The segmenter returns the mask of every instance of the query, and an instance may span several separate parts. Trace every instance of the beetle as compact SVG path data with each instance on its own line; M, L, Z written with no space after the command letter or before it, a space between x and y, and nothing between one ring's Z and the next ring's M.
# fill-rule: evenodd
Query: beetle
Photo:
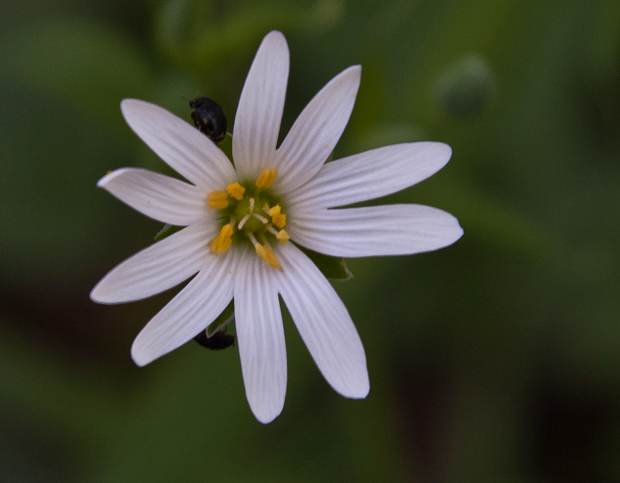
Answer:
M209 337L206 330L201 331L198 335L194 337L194 340L202 346L211 350L222 350L234 345L236 341L236 337L233 335L227 334L225 329L216 332Z
M227 131L227 124L226 117L220 105L216 102L206 97L199 97L194 99L189 100L189 107L195 110L191 114L195 127L201 132L211 139L213 142L218 143L224 139Z

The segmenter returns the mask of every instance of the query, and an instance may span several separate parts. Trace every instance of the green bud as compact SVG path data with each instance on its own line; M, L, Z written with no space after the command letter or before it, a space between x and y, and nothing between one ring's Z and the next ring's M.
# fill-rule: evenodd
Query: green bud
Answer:
M469 117L481 114L496 90L495 77L488 62L480 54L467 54L447 69L440 77L436 84L435 92L441 104L448 114L458 117Z

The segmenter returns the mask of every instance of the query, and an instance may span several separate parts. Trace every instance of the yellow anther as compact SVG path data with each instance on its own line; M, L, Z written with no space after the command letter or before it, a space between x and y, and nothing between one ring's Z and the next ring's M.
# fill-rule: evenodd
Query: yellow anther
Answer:
M254 244L257 255L266 263L270 266L275 269L279 269L281 267L279 261L268 245L262 245L258 242Z
M276 169L272 168L263 171L258 177L256 181L256 187L260 189L265 188L270 188L275 180L277 173Z
M233 228L230 223L223 226L218 236L211 241L210 248L212 253L217 254L221 254L230 248L232 241L231 237L233 233Z
M272 215L272 220L273 224L279 228L283 228L286 224L286 215L284 214L278 214L273 216Z
M207 199L209 207L213 209L223 209L227 207L229 203L228 200L228 196L226 192L222 191L214 191L209 193Z
M232 184L227 185L226 190L229 195L237 200L241 200L245 191L245 188L238 183L232 183Z
M280 204L275 206L271 208L268 208L267 213L268 211L269 216L273 217L275 215L280 214L281 210Z
M276 238L281 244L285 243L289 241L290 237L284 229L282 229L277 233Z
M274 207L269 209L268 213L272 219L274 225L281 229L286 225L286 215L281 213L281 208L279 204Z

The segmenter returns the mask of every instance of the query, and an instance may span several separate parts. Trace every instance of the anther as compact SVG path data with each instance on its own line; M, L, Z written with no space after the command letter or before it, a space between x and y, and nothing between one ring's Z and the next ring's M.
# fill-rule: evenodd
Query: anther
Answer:
M232 241L231 237L233 233L233 228L231 224L225 224L221 229L219 235L212 240L210 246L211 252L215 254L221 254L230 248Z
M208 206L213 209L223 209L227 207L229 203L228 200L228 196L226 192L222 191L214 191L209 193L207 198Z
M266 263L270 266L275 269L279 269L281 266L279 261L273 252L268 245L262 245L257 242L254 245L257 255Z
M238 183L231 183L233 184L229 184L226 188L227 193L232 197L239 201L243 198L243 195L245 191L245 188Z
M277 233L276 238L279 242L283 244L289 241L290 237L284 229L282 229Z
M265 188L270 188L276 178L277 172L275 168L271 168L263 171L258 177L256 181L256 187L260 189Z
M274 225L281 229L286 225L286 215L281 213L281 208L279 204L274 207L269 209L269 214L271 217Z

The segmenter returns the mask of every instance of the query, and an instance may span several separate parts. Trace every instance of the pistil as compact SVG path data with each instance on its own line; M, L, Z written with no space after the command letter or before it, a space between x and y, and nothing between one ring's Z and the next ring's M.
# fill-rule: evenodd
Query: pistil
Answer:
M270 245L276 241L281 244L288 242L290 238L284 227L286 223L286 214L282 213L282 209L279 198L274 195L270 189L276 179L277 171L273 167L262 171L254 183L232 183L226 186L225 191L212 191L207 198L207 203L210 208L221 212L221 219L231 220L222 227L219 234L210 243L211 253L218 255L223 253L229 249L233 242L240 243L245 239L252 244L258 256L272 268L279 269L281 265Z

